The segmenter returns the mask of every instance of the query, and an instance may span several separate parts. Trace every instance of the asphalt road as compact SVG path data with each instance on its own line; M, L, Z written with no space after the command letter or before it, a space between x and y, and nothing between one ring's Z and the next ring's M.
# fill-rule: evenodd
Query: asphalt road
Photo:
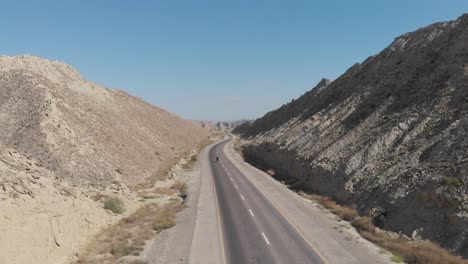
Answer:
M280 211L254 186L250 182L233 164L224 154L222 149L228 141L224 141L210 149L209 157L213 175L220 218L225 262L231 264L263 263L268 264L277 263L281 264L290 263L328 263L314 247L288 220L284 213ZM218 155L219 162L215 161Z

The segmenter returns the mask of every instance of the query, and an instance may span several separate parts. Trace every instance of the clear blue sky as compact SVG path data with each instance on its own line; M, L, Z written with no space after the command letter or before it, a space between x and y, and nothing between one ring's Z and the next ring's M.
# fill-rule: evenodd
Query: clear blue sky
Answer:
M438 21L452 20L468 11L468 0L409 0L275 1L237 0L233 1L214 0L121 1L88 0L72 1L56 0L16 1L1 1L0 27L1 31L0 54L8 55L29 54L62 61L72 65L89 80L111 88L121 89L188 119L229 120L258 117L309 90L323 77L335 79L355 62L360 62L383 49L398 35Z

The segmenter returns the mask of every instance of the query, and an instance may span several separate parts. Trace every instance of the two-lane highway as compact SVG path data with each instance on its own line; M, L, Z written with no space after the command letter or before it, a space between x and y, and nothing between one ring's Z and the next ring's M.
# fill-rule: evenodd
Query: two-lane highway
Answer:
M224 141L214 146L210 151L209 155L214 180L214 184L221 224L224 257L226 262L230 264L259 263L271 264L276 263L328 263L294 224L263 194L252 184L246 176L242 174L224 154L223 148L228 141ZM215 161L218 156L220 161Z

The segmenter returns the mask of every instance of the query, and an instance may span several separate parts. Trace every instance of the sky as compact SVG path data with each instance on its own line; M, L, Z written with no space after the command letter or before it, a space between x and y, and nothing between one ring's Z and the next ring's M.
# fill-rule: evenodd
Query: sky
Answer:
M199 120L232 120L257 118L308 91L323 78L335 79L353 64L379 52L400 35L435 22L452 20L468 12L468 0L339 0L279 1L243 0L227 1L221 0L113 1L107 0L53 1L49 0L13 1L0 0L0 55L28 54L65 62L78 70L86 79L113 89L120 89L185 118Z

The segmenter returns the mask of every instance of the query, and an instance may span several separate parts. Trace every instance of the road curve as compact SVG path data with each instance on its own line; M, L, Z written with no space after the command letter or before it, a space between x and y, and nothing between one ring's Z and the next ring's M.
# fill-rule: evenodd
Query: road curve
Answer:
M224 141L214 146L210 151L209 155L221 222L225 262L231 264L243 264L260 263L271 264L276 263L280 264L285 263L328 263L313 246L288 221L286 217L243 175L224 154L223 147L230 141ZM215 161L218 156L220 161Z

